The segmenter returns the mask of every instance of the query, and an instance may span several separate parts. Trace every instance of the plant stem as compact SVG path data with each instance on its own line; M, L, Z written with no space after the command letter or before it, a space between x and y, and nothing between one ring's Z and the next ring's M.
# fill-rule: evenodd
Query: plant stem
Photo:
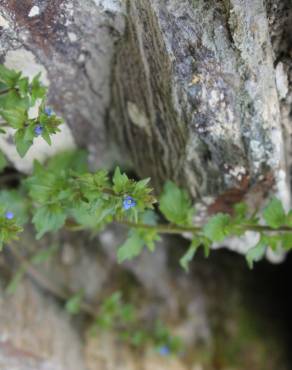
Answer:
M9 88L7 89L3 89L5 90L0 91L0 96L3 95L8 94L6 93L10 92L11 89Z
M136 228L150 230L155 230L159 233L164 234L180 234L188 232L193 233L197 233L203 230L202 229L201 227L190 227L178 226L170 224L161 224L153 225L138 223L131 222L126 220L116 220L115 223L121 224L131 228Z
M180 235L184 233L190 233L195 234L199 233L203 231L203 227L197 226L191 226L187 227L183 226L179 226L171 224L159 224L153 225L133 222L126 220L115 219L114 223L126 226L130 228L141 229L156 231L160 234L175 234ZM287 226L283 226L276 229L270 227L265 225L247 225L242 226L243 231L266 232L271 232L269 233L278 232L292 232L292 227ZM79 231L85 229L80 225L71 220L66 222L66 227L72 231Z

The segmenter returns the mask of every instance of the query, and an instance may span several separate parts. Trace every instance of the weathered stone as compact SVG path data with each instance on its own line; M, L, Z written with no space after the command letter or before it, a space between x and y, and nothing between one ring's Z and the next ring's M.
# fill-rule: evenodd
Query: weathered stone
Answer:
M189 189L195 198L205 195L216 194L227 188L240 186L243 177L249 175L251 185L257 182L271 170L278 186L278 170L285 169L278 97L276 89L272 50L265 7L262 0L248 2L239 0L225 1L181 1L140 0L128 2L128 21L125 37L119 44L114 72L113 101L111 115L115 134L123 148L129 152L141 176L152 176L154 184L158 187L168 178L174 179ZM287 199L287 186L279 196Z
M37 72L41 69L46 82L50 83L49 103L54 107L55 111L63 117L70 128L77 145L85 147L89 150L92 168L107 166L107 156L111 156L107 148L104 123L110 100L110 89L111 67L114 51L114 44L123 32L124 26L123 8L121 1L66 0L30 1L32 0L17 1L3 0L0 6L0 33L1 37L0 52L0 62L4 62L7 66L16 67L16 63L11 63L11 54L17 54L17 68L25 71L29 60L33 58L32 72ZM22 161L23 165L19 165L19 157L12 153L10 148L1 143L1 148L18 169L27 171L31 167L32 155ZM40 139L34 154L40 153L40 158L53 153L48 153L47 145ZM65 131L61 139L65 148L73 145L70 133Z
M0 369L3 370L72 370L81 370L85 369L82 356L82 349L80 339L77 334L71 326L67 315L54 302L50 297L46 297L42 294L28 281L24 281L19 286L15 294L11 296L4 293L2 288L0 294Z

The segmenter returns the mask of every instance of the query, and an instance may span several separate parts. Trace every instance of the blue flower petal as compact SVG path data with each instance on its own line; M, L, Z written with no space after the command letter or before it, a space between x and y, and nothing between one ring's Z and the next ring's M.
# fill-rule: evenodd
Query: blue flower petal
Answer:
M5 214L5 218L9 220L12 220L14 217L14 213L10 211L7 211Z

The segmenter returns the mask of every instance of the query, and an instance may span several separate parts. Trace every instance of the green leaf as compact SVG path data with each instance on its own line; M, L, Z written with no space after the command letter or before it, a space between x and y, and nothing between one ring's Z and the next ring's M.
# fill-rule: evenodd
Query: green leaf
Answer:
M56 204L52 204L54 205L45 206L37 208L37 209L32 220L35 226L38 233L37 235L37 239L40 239L46 232L59 230L64 224L66 219L66 215L60 206Z
M5 243L9 243L10 241L18 239L18 237L19 233L23 231L23 230L19 224L18 224L16 219L10 219L8 220L5 216L5 209L0 203L0 250L2 250L3 246Z
M207 224L203 227L203 232L205 236L213 241L218 242L223 241L228 234L229 232L228 227L230 224L231 217L227 214L219 213L210 218Z
M191 201L187 193L179 188L171 181L167 181L164 187L164 189L159 201L159 207L164 216L171 222L180 225L187 225L191 224L194 211L191 205Z
M6 158L2 152L0 150L0 173L3 172L3 171L7 165L8 164Z
M10 124L10 126L16 129L19 129L23 127L27 119L27 114L25 109L17 107L16 107L12 110L0 110L0 115L6 122Z
M281 240L283 248L286 250L288 250L292 249L292 234L291 232L289 233L285 233L280 235Z
M50 136L50 135L46 129L45 128L42 134L42 137L48 144L49 145L51 146L52 142Z
M32 146L33 142L32 140L26 141L25 138L25 130L23 129L19 129L14 136L15 143L18 154L22 157L24 157L27 152L31 146Z
M253 267L254 262L257 262L263 258L267 247L265 239L262 236L260 240L255 246L248 250L247 255L246 253L246 258L249 268L252 269Z
M16 109L23 109L26 111L28 110L30 106L30 102L28 97L23 98L18 94L16 90L10 90L7 94L1 95L0 96L0 110L8 111L12 111Z
M198 238L194 238L188 250L187 251L180 260L180 264L185 271L188 272L189 270L189 264L192 260L198 248L201 244L201 240Z
M38 75L33 78L31 85L31 91L32 103L30 104L34 105L37 99L44 99L47 91L47 88L41 84L40 79L41 73L38 74Z
M59 173L64 170L68 170L69 169L78 173L84 173L88 171L87 156L87 152L84 150L69 150L71 151L66 151L59 153L53 157L49 159L48 163L47 163L46 167L49 171L53 171L55 173Z
M130 260L137 256L142 252L144 245L144 241L139 234L135 231L131 232L130 232L129 236L125 243L121 246L119 248L117 253L118 263L122 263L126 260Z
M72 296L66 303L65 308L67 312L73 315L75 315L79 313L81 309L81 307L83 300L84 296L84 292L82 291L80 291Z
M22 78L18 81L18 83L19 91L21 95L21 96L25 97L29 92L29 79L26 77Z
M126 174L122 174L119 167L117 167L114 173L113 180L113 185L114 183L113 190L117 193L123 193L127 191L127 185L129 184L129 180Z
M21 75L21 73L19 72L17 72L11 69L9 69L3 65L0 64L0 81L7 85L10 88L14 87L19 79Z
M276 198L273 198L266 207L263 212L263 217L267 224L269 226L273 228L277 228L286 224L286 215L282 204L280 200Z
M234 206L235 216L237 222L241 222L246 220L248 211L248 207L246 203L242 202L241 202L239 203L238 203Z

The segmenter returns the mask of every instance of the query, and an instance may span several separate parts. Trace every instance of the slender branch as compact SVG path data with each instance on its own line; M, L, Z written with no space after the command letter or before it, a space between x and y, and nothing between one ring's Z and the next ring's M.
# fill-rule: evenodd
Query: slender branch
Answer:
M156 231L160 234L176 234L180 235L184 233L190 233L195 234L199 233L203 231L203 227L197 226L191 226L187 227L183 226L179 226L171 224L158 224L154 225L139 223L132 222L127 220L123 220L115 219L113 222L116 224L124 225L130 228L142 229ZM238 226L245 231L264 232L268 232L272 233L279 232L292 232L292 227L287 226L283 226L276 229L270 227L266 225L248 225ZM66 227L72 231L79 231L84 229L84 227L78 224L72 220L68 220L66 223Z
M164 234L180 234L188 232L193 233L197 233L203 230L202 229L201 227L190 227L178 226L170 224L160 224L152 225L140 223L136 223L125 220L116 220L113 222L124 225L131 228L145 229L148 230L155 230L159 233Z

